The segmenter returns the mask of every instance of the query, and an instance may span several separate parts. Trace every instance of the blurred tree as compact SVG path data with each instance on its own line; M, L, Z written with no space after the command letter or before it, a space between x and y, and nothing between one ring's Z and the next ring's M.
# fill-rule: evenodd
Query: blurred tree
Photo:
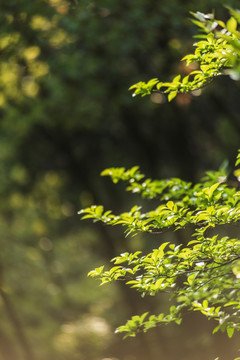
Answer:
M238 146L239 123L238 114L238 83L230 94L228 80L224 78L207 90L208 94L197 101L194 96L178 98L170 107L163 97L152 97L148 102L134 101L126 90L133 82L157 76L167 80L170 73L179 72L178 61L190 46L192 27L185 19L188 11L211 11L214 7L220 16L224 11L215 0L202 1L198 4L176 0L159 2L139 0L115 2L110 0L98 2L86 0L79 1L51 0L30 2L26 0L10 0L0 4L0 187L1 201L0 205L1 251L0 260L2 276L1 289L11 303L32 352L37 359L63 359L86 358L90 360L112 353L124 359L134 353L146 359L145 350L153 340L148 338L123 346L118 340L99 336L99 327L116 326L116 314L110 311L114 302L123 318L129 317L130 307L141 307L132 294L117 286L114 290L104 289L96 295L95 285L85 281L85 274L91 269L92 265L115 256L124 245L120 235L99 226L94 232L83 226L80 230L76 210L94 202L121 209L124 200L111 185L102 181L97 175L103 168L119 165L129 167L136 163L153 176L179 176L193 180L208 167L217 166L226 158L233 158L234 149ZM24 358L24 347L19 341L6 310L6 305L3 300L0 305L2 339L8 339L0 347L1 357ZM86 340L86 324L95 322L96 341ZM156 344L152 359L159 351ZM228 1L233 7L238 1Z

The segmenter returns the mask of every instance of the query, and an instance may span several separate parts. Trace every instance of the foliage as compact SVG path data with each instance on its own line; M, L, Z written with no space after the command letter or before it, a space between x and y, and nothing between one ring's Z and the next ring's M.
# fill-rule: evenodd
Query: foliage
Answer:
M115 2L111 0L47 0L41 1L9 0L0 2L0 174L0 227L1 231L0 280L1 297L0 306L0 359L27 359L23 337L38 359L90 359L114 357L122 359L136 356L140 360L159 357L159 338L165 344L170 343L165 331L155 340L146 334L144 343L140 337L123 344L119 338L110 336L111 328L116 327L119 318L127 318L130 313L143 313L141 298L131 303L132 292L118 281L115 286L96 288L95 284L86 280L85 275L91 268L107 262L121 251L135 252L136 242L123 243L116 226L114 236L110 227L102 227L99 223L93 228L84 223L79 228L79 220L75 213L79 206L86 207L93 203L105 204L107 208L122 207L132 201L128 194L116 192L114 187L94 174L102 169L119 165L129 168L136 163L153 177L177 176L192 181L207 168L215 168L226 158L232 159L239 144L239 111L238 107L239 89L226 80L208 89L208 96L199 98L190 95L181 101L180 96L170 105L161 98L150 97L147 101L132 101L125 90L133 83L149 74L163 78L181 70L177 60L189 51L192 25L184 19L189 10L206 12L215 7L219 17L225 15L217 0L204 0L195 4L190 0L154 1L136 0ZM17 331L7 310L10 303L20 325ZM156 356L149 355L153 343L156 348ZM229 0L232 6L237 6L239 0ZM183 345L181 333L177 340ZM162 298L157 302L162 305Z
M167 294L171 303L169 311L154 315L146 312L141 315L135 315L123 325L117 328L116 333L125 333L125 337L135 337L138 332L145 332L156 326L173 322L180 325L185 311L199 311L206 317L217 322L213 330L213 334L219 331L226 332L230 339L240 328L239 316L240 312L240 288L239 284L240 270L240 238L222 234L223 230L227 232L229 226L238 226L240 219L239 169L234 172L238 180L228 182L226 170L223 166L219 171L209 171L196 185L177 178L162 180L147 179L136 166L128 170L124 168L110 168L103 171L101 176L109 176L115 184L122 180L126 185L126 190L139 195L144 199L157 201L158 206L149 211L143 211L141 206L135 205L128 211L116 215L110 210L105 211L103 205L94 205L79 211L82 219L91 219L95 222L99 221L106 225L114 226L119 225L124 226L126 235L136 236L140 233L149 234L158 234L162 240L159 247L146 254L141 251L123 253L111 260L113 266L108 270L101 266L89 272L89 276L99 279L102 285L114 281L122 281L128 286L137 290L143 297L147 295L154 296L159 293ZM214 78L225 73L236 79L239 75L239 44L240 34L237 28L240 23L240 13L230 8L231 17L226 23L215 19L213 14L194 13L194 23L206 34L200 36L203 40L197 41L195 53L184 57L188 65L197 61L200 65L199 70L192 71L183 80L179 74L171 83L163 83L156 79L152 79L147 83L141 82L134 85L129 89L135 89L134 95L146 95L156 92L168 93L169 102L180 92L194 91L206 85ZM189 229L192 238L186 238L186 243L164 242L164 233L170 232L184 231ZM240 158L239 152L234 166L239 166Z
M230 75L235 80L240 79L240 33L238 29L240 22L240 12L229 7L231 15L227 22L215 19L214 13L204 14L200 12L192 13L195 19L191 21L198 26L201 34L194 37L201 38L201 40L194 43L195 50L193 54L189 54L183 57L181 61L186 61L186 65L197 64L200 69L189 71L188 75L182 78L181 75L177 75L171 82L161 82L157 79L152 79L146 83L140 82L131 86L130 90L134 89L133 96L138 95L144 96L156 92L164 93L168 94L168 100L171 101L176 97L178 93L183 93L198 90L211 82L215 77L226 74Z
M127 332L126 336L134 336L138 330L146 330L160 323L168 323L174 321L180 325L183 309L200 311L208 318L215 319L218 323L213 332L226 330L230 338L236 330L240 330L239 316L240 308L239 300L240 292L239 284L240 240L226 236L222 237L214 233L219 231L221 225L238 223L240 219L240 191L236 188L228 185L226 181L226 174L222 172L208 172L201 182L193 185L179 179L159 180L145 179L136 167L127 171L122 168L114 168L103 171L103 175L109 175L114 182L121 180L127 182L127 191L140 194L143 198L156 199L161 203L158 207L148 212L141 212L141 207L135 206L128 212L117 215L113 215L111 211L104 211L103 206L93 206L80 211L83 219L90 218L108 225L121 225L126 227L127 235L131 234L135 235L140 232L163 234L167 231L177 231L190 227L193 233L192 238L186 244L171 244L163 241L158 249L154 249L148 254L144 255L139 251L132 253L123 253L119 256L112 259L114 265L111 269L106 271L103 266L91 271L88 275L100 279L102 284L117 280L124 280L126 284L140 292L142 296L148 295L152 296L161 291L169 293L172 303L169 314L152 315L144 314L140 316L135 316L125 325L118 328L116 332Z

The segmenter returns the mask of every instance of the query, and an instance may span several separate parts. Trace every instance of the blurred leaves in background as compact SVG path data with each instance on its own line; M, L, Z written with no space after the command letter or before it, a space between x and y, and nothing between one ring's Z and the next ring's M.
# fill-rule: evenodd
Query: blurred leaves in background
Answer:
M147 247L154 246L140 237L128 242L118 233L100 226L93 228L79 222L77 210L95 203L102 203L119 212L128 199L120 189L118 194L112 185L97 175L106 167L139 165L151 177L179 176L192 182L208 168L216 168L227 158L234 159L239 143L240 128L238 103L239 84L228 79L220 79L208 88L201 97L181 94L169 105L163 95L157 94L148 99L132 99L128 87L139 80L157 77L167 81L173 74L185 71L184 64L179 65L179 61L189 50L195 29L186 18L190 10L208 12L215 8L219 18L226 13L216 0L196 2L175 0L158 2L139 0L115 2L111 0L95 1L38 0L31 2L24 0L9 0L0 4L0 228L0 296L0 360L63 360L98 360L105 358L127 360L158 359L161 355L174 360L183 350L185 359L198 360L214 353L214 347L219 346L205 335L206 323L198 322L199 334L192 339L192 320L186 320L185 334L180 334L177 329L160 329L150 335L140 337L136 340L122 342L121 338L113 335L113 330L119 323L119 319L127 319L132 311L144 310L144 301L120 286L97 288L95 283L85 277L89 270L117 255L120 250L136 249L136 241ZM164 298L147 306L166 306ZM229 1L229 5L238 6L238 1ZM193 352L198 346L202 353ZM176 344L174 351L172 341Z

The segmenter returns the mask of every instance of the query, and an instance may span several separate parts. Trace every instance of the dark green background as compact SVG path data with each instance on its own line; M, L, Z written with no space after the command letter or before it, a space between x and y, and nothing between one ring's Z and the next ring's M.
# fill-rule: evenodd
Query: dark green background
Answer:
M100 178L99 174L105 167L120 166L131 167L138 164L149 177L181 177L186 180L196 181L209 169L216 169L227 159L232 170L239 143L240 130L239 109L239 84L223 76L201 92L201 96L181 95L169 104L164 98L156 99L150 97L133 99L127 88L134 83L156 77L167 81L178 73L187 71L180 59L192 50L192 36L198 31L190 22L189 11L215 12L217 18L227 19L227 12L217 1L143 0L119 1L55 0L43 1L10 0L0 2L0 225L1 232L0 243L0 360L100 360L105 358L125 360L189 359L193 360L212 359L222 353L222 360L228 360L237 343L237 339L227 340L221 335L210 336L214 325L197 316L187 314L182 327L163 327L123 342L119 336L113 334L114 329L133 314L148 311L161 311L169 302L164 296L144 300L121 284L99 288L97 283L86 277L89 270L104 263L121 251L157 246L159 239L145 240L141 237L126 240L121 231L79 222L78 209L93 204L103 204L117 212L127 209L138 200L125 194L121 185L113 186L107 178ZM228 1L228 5L238 6L238 1Z

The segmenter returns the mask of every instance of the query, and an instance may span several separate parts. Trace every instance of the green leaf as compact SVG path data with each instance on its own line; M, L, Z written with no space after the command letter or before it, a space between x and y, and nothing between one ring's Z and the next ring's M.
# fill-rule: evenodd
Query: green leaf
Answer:
M203 300L203 304L202 302L203 308L208 308L208 301L206 300L207 299Z
M227 333L229 338L231 338L233 336L234 332L234 328L230 326L228 326L227 329Z
M104 267L105 266L100 266L102 267L99 267L93 270L88 273L88 276L94 277L99 276L103 273Z
M237 158L235 164L235 166L238 166L240 163L240 150L239 148Z
M170 102L176 97L178 92L176 91L171 91L168 95L168 101Z
M168 201L166 205L166 207L167 207L171 210L175 209L174 208L174 202L172 201Z
M207 195L208 193L209 199L212 199L213 194L217 188L218 188L221 183L217 183L213 185L209 188Z
M221 326L219 325L217 326L213 329L212 334L214 334L220 330Z
M218 24L219 25L223 28L227 27L226 26L224 22L220 20L216 20Z
M227 30L232 33L234 33L236 31L237 27L237 22L235 18L233 17L232 17L227 21L226 26Z
M148 87L151 88L159 82L160 81L156 78L149 80L147 84Z
M181 75L177 75L172 81L172 83L179 83L181 79Z
M188 276L187 280L190 286L193 284L193 280L194 280L196 276L195 272L194 274L192 274L189 276Z

